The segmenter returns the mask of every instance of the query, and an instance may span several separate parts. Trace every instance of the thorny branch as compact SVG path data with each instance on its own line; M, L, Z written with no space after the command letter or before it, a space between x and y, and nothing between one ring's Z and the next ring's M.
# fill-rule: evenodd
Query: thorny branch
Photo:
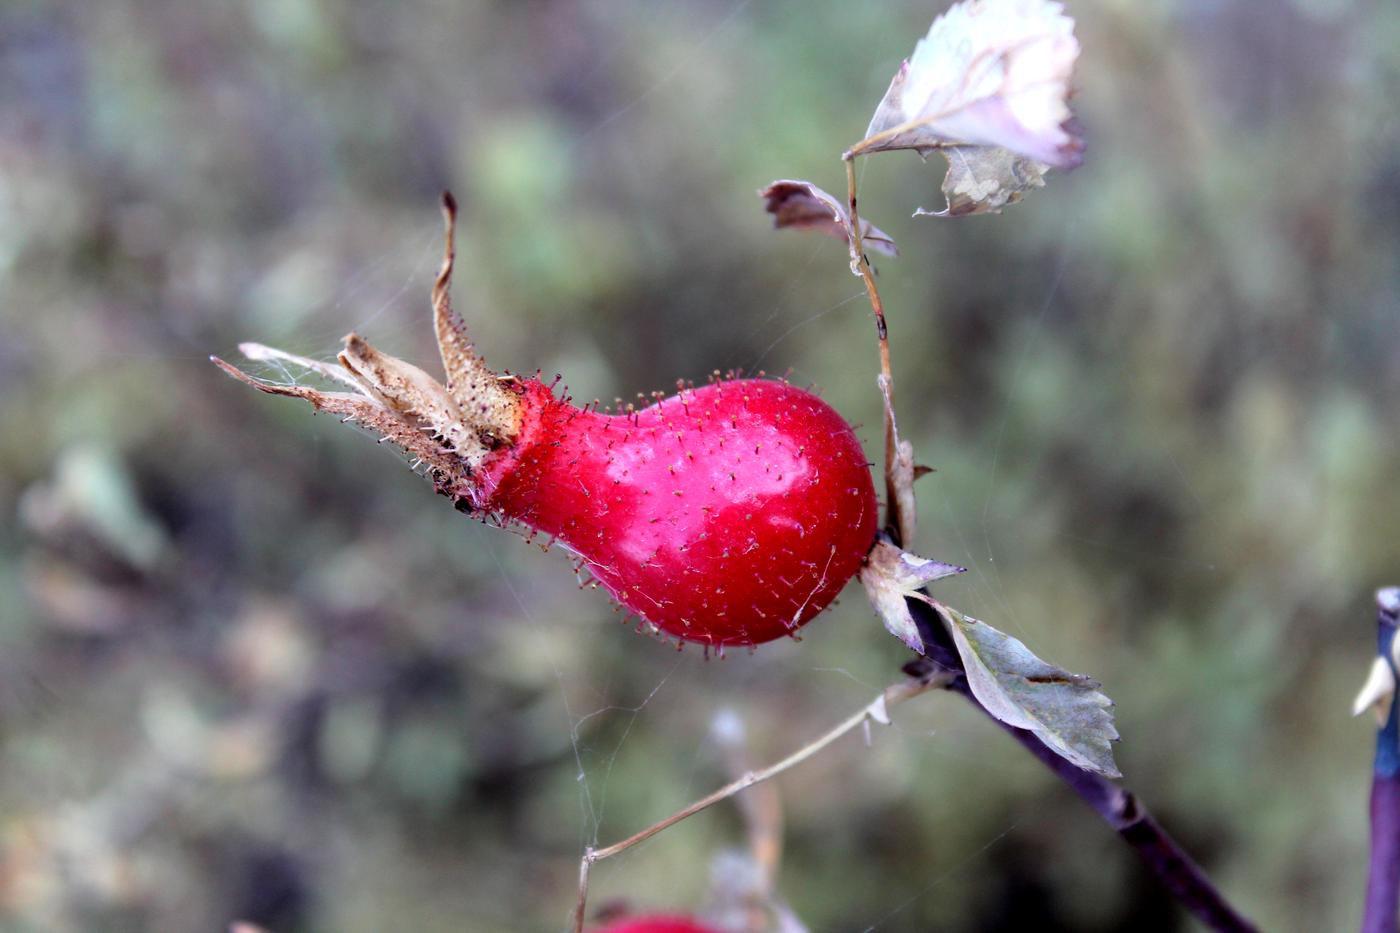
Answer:
M945 628L932 606L912 598L908 603L925 644L925 656L905 667L910 674L927 676L936 671L947 676L946 688L959 694L1024 746L1033 756L1067 784L1124 839L1178 901L1211 930L1244 933L1257 929L1229 904L1207 876L1131 792L1104 777L1082 769L1060 756L1032 733L1000 722L974 696L963 671L962 661ZM910 475L901 482L898 459L900 452L895 429L894 390L885 313L871 266L861 244L854 159L867 150L859 143L843 154L847 179L853 268L861 274L876 319L881 368L879 383L885 398L885 470L888 528L898 534L898 544L909 546L915 519Z
M894 417L894 385L886 319L873 268L864 249L857 203L857 187L853 157L844 158L847 181L848 210L851 226L849 233L852 267L862 277L875 319L879 349L881 388L885 395L884 424L885 476L887 510L886 525L894 533L895 543L904 546L911 542L913 527L913 514L901 506L908 498L900 495L896 474L898 454Z

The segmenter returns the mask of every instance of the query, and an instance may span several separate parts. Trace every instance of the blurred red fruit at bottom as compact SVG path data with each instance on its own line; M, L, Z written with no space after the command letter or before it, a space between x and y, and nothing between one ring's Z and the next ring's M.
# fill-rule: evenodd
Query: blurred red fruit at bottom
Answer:
M689 918L681 916L657 916L624 918L607 926L595 929L592 933L720 933L713 928L703 925Z

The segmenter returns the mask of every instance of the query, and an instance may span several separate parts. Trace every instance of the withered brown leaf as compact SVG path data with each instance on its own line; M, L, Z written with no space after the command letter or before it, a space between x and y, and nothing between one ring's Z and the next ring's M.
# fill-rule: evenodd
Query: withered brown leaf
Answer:
M853 232L850 218L845 203L807 180L777 180L758 192L765 201L765 209L774 216L774 227L778 229L788 228L816 230L849 243ZM861 240L866 249L892 256L898 256L898 249L890 236L862 217L861 222Z

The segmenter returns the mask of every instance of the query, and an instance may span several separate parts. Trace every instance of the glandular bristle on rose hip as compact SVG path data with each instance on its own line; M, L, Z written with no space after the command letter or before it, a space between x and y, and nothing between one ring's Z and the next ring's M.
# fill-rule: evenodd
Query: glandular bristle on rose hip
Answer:
M839 414L813 394L780 381L757 379L719 381L614 414L574 406L538 379L496 374L478 357L448 296L453 263L454 202L446 194L447 252L433 290L434 321L447 384L349 334L337 367L254 344L240 347L249 358L294 363L347 386L352 392L328 392L256 379L215 358L224 371L264 392L307 399L316 407L360 423L396 444L425 466L436 488L461 508L525 526L567 546L620 605L679 639L713 645L756 644L790 634L828 605L861 564L876 534L877 506L867 463L854 432Z

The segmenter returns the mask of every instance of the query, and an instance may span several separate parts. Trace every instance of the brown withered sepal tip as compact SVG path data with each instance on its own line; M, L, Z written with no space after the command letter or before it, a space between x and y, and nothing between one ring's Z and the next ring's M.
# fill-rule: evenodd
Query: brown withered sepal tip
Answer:
M249 361L290 363L347 387L351 391L325 391L307 386L274 383L253 376L214 355L210 360L231 376L263 392L308 400L315 408L360 424L396 445L427 467L436 490L461 502L469 494L471 475L491 451L514 439L520 430L522 413L516 378L493 372L476 352L462 320L451 306L450 288L455 259L456 202L450 192L444 192L441 199L445 230L444 258L431 293L436 338L446 377L445 385L418 367L377 349L357 333L346 335L338 366L254 343L241 343L238 348Z

